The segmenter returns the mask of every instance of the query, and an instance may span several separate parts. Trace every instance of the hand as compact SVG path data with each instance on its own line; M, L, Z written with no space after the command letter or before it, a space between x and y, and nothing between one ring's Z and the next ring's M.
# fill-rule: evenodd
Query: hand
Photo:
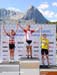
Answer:
M42 28L42 26L39 26L40 31Z
M17 20L17 25L19 25L19 22Z

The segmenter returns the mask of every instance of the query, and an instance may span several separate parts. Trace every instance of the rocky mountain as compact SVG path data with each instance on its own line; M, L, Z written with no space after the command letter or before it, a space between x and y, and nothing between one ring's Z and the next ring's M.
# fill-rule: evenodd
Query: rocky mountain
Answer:
M40 12L38 9L33 6L31 6L27 11L23 17L22 19L27 20L33 20L37 23L45 23L49 22Z
M19 11L13 10L2 8L0 10L0 22L2 20L6 20L4 19L9 20L9 19L12 20L16 20L14 21L18 20L25 23L27 22L36 23L45 23L49 22L40 12L38 9L33 6L30 6L30 8L28 8L27 12L25 14Z
M0 19L3 19L1 20L6 19L17 19L15 20L22 18L24 14L21 12L13 10L5 9L6 8L1 8L0 11Z

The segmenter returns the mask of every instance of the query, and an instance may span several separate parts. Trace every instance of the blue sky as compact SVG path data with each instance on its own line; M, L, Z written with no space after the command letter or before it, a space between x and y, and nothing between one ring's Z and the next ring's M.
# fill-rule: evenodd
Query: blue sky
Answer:
M27 10L30 5L32 5L36 7L48 20L53 21L57 21L57 0L0 0L0 8L7 8L13 10L11 9L18 10L24 12Z

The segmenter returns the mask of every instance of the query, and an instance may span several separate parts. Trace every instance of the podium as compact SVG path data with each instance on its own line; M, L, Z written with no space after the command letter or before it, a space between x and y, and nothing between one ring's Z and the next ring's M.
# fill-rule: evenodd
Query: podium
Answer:
M19 75L19 63L0 63L0 75Z
M35 59L21 59L23 60L20 59L19 61L14 63L15 62L11 63L0 63L0 75L40 75L39 72L40 74L39 70L40 71L39 69L40 65L39 67L39 62L37 58L37 60Z
M29 60L31 59L28 59L24 60L20 60L19 64L20 66L20 75L40 75L40 73L39 70L40 72L39 67L39 61L37 60L31 60L33 59Z

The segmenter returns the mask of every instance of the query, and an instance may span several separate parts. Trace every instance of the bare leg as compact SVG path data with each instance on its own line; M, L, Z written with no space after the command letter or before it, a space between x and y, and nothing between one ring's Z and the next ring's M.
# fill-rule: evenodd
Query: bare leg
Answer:
M31 45L29 50L31 58L32 58L32 47Z
M42 55L42 63L44 66L44 55Z
M11 50L10 48L10 50L10 61L12 57Z
M13 60L14 60L14 49L10 49L10 59Z
M49 65L49 58L47 54L46 56L48 65Z
M29 46L26 46L27 50L27 58L29 58Z

